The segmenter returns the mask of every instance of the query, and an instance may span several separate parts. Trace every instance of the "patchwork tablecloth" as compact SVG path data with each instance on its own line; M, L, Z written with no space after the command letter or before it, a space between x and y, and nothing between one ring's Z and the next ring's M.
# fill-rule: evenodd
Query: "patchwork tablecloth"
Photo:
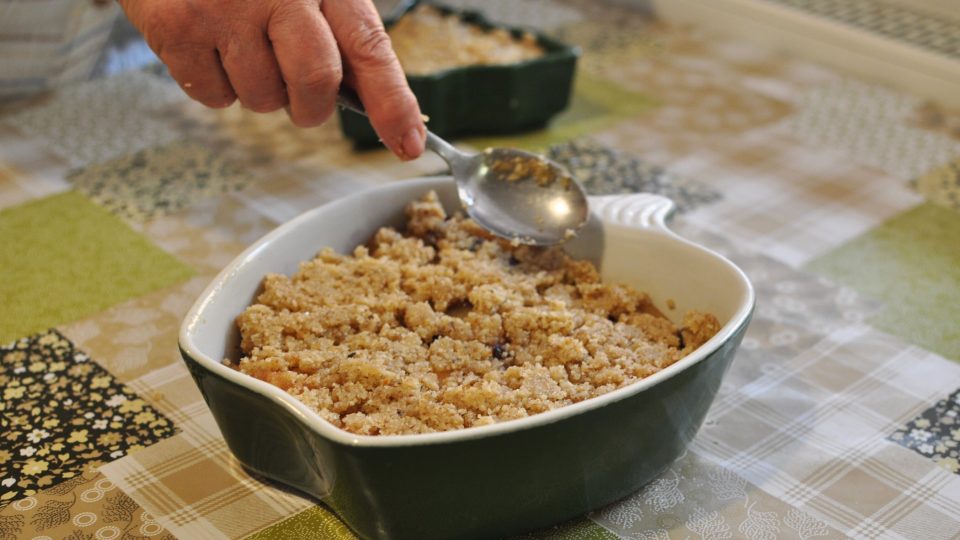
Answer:
M686 453L658 478L625 500L528 538L960 538L960 112L743 42L720 40L649 21L642 13L584 0L459 2L486 11L494 19L535 26L584 48L573 103L547 130L509 137L466 139L466 145L509 144L542 150L571 167L592 193L658 192L673 198L680 208L672 228L727 255L746 271L758 289L758 312L700 433ZM233 459L178 354L175 336L184 313L212 276L249 243L303 211L358 190L444 169L433 156L402 164L385 151L354 152L335 121L307 132L292 127L283 115L257 115L235 108L212 112L188 101L160 69L150 68L74 85L4 109L0 124L0 538L353 538L352 533L325 507L250 475Z

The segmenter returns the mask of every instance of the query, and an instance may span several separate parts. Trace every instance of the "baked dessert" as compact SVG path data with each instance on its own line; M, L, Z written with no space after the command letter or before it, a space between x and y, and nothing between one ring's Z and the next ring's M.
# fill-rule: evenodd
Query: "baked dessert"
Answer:
M517 63L542 56L546 53L532 34L525 34L516 39L508 30L500 28L485 29L477 25L466 22L456 15L444 13L432 6L420 4L401 17L387 29L394 49L406 74L411 75L427 75L455 68L473 65L493 65Z
M355 434L376 435L420 433L459 429L529 416L598 396L656 373L698 348L718 331L721 325L711 313L688 312L679 326L662 316L648 295L627 285L603 283L591 262L571 259L560 247L542 248L510 245L461 215L448 216L433 192L408 205L406 229L381 228L368 243L345 255L325 248L315 259L302 263L294 276L270 274L263 280L263 293L237 318L243 355L234 368L284 389L336 426Z

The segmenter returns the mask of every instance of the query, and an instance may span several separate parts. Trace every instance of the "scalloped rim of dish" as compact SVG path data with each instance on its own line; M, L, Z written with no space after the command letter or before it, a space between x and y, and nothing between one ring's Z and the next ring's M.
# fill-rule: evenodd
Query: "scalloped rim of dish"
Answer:
M610 222L607 216L601 216L605 227L621 227L627 229L654 230L670 236L673 241L685 243L714 257L734 270L745 285L746 297L735 313L719 332L692 353L658 372L626 386L596 397L523 418L508 420L493 424L432 433L393 435L358 435L336 427L290 394L278 387L231 368L198 351L191 340L192 329L204 316L205 307L215 295L219 294L240 267L266 245L298 228L301 223L308 221L316 214L326 212L382 188L375 187L312 209L279 226L246 249L218 274L205 289L185 317L179 332L179 345L181 352L215 374L272 400L302 420L308 427L332 441L345 445L368 447L387 447L449 443L493 436L548 424L622 400L675 376L714 353L748 321L755 304L755 290L743 271L725 257L707 248L678 236L665 227L662 220L673 206L672 200L658 197L669 204L654 219L655 227Z

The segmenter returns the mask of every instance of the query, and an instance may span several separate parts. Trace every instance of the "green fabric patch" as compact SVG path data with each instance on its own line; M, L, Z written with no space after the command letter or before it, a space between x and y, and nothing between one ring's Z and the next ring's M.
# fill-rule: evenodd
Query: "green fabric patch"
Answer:
M244 540L312 540L321 538L327 540L354 540L358 539L330 510L322 506L315 506L249 536ZM548 529L516 537L513 540L617 540L617 536L588 519L570 522Z
M0 343L5 343L102 310L121 301L185 280L193 275L193 270L157 247L106 211L76 192L67 192L0 211L0 304Z
M277 523L247 537L247 540L310 540L322 538L328 540L354 540L358 538L331 512L326 507L315 506Z
M599 131L614 124L651 111L660 104L654 97L626 89L612 82L580 73L576 78L569 108L557 116L542 130L515 135L505 136L467 138L463 141L477 148L495 147L499 146L520 148L530 150L543 150L553 144L566 142L579 136Z
M960 244L960 214L933 204L927 203L910 210L808 264L808 269L827 276L864 294L885 301L885 307L869 321L874 326L941 355L960 361Z

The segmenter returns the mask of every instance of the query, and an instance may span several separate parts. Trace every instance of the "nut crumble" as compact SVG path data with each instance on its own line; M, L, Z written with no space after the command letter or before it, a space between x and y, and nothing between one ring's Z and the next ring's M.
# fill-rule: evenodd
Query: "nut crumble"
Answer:
M407 206L408 223L404 232L382 227L368 244L345 256L326 248L291 276L267 274L258 300L238 317L243 357L234 368L284 389L335 425L354 434L381 435L445 431L529 416L598 396L656 373L696 349L720 329L719 321L710 313L688 312L679 327L659 313L648 295L626 285L603 283L591 262L571 259L558 247L514 246L489 234L473 221L458 215L448 217L433 192Z
M562 182L561 187L566 190L570 189L573 180L568 176L564 175L558 177L552 165L542 158L522 155L513 155L494 159L490 168L501 181L512 182L531 180L541 187L546 187L557 181ZM489 155L492 151L488 148L485 152Z

